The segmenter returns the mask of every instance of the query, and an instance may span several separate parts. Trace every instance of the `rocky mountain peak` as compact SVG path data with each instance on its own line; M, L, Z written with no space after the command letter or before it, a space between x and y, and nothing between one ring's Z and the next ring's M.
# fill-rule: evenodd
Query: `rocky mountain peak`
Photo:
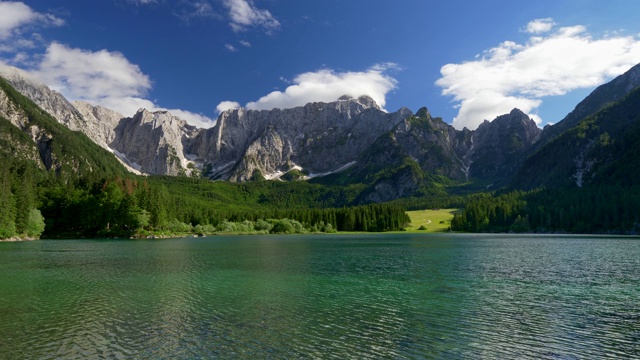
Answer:
M186 121L179 118L173 115L167 111L160 110L156 111L150 111L143 108L138 110L138 111L133 117L134 120L143 124L150 124L153 128L162 127L183 127L188 125Z
M73 130L83 131L86 125L82 116L69 101L59 93L49 88L31 75L24 71L10 66L0 65L0 75L4 77L10 85L22 94L30 99L40 107L55 118L59 122Z
M527 117L528 119L528 116L523 112L519 109L517 108L515 108L511 110L509 114L510 115L514 117L516 116L523 117Z
M369 96L365 95L358 97L358 102L364 106L368 108L375 108L379 110L381 109L374 99Z
M473 146L465 157L469 159L471 176L479 178L498 178L503 174L513 173L516 160L530 148L539 138L542 131L531 118L519 109L514 108L510 113L498 116L491 122L486 120L473 132L472 137Z
M431 119L432 117L429 111L426 107L422 107L416 112L415 116L419 118L426 119Z
M344 95L339 97L336 103L345 102L356 104L361 106L365 108L374 108L379 110L381 109L374 99L367 95L363 95L356 98L349 95Z
M519 124L523 124L526 126L530 125L531 121L535 126L535 122L526 114L520 110L514 107L508 114L504 114L497 117L492 121L487 120L485 119L478 127L476 131L485 131L483 129L489 129L487 128L495 129L499 127L503 127L516 126Z

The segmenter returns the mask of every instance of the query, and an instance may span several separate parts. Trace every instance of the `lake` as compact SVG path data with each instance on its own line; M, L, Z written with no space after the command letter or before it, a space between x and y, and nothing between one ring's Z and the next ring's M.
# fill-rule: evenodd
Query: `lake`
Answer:
M153 359L202 358L400 358L455 359L501 358L574 359L640 358L640 239L620 237L485 235L419 235L413 234L339 235L241 236L155 240L55 240L0 244L0 359L148 358Z

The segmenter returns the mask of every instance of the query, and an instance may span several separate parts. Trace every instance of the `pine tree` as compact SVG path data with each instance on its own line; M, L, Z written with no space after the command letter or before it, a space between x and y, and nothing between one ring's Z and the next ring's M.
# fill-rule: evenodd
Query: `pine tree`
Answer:
M15 217L16 213L14 194L11 191L11 185L10 176L7 168L3 166L0 170L0 239L12 237L16 235Z

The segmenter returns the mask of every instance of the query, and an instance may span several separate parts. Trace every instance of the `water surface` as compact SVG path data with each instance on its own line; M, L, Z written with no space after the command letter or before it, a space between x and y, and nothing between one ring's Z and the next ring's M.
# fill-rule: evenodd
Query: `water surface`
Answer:
M161 359L190 358L434 358L438 359L489 358L573 359L640 358L640 239L632 238L483 235L386 235L239 236L161 240L56 240L19 243L0 243L0 359L146 358Z

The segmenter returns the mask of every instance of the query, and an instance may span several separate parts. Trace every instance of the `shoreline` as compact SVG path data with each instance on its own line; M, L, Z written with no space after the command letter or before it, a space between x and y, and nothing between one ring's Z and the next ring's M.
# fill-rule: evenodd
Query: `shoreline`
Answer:
M20 237L17 236L13 237L4 239L0 239L0 242L18 242L33 241L40 240L39 238L25 237Z

